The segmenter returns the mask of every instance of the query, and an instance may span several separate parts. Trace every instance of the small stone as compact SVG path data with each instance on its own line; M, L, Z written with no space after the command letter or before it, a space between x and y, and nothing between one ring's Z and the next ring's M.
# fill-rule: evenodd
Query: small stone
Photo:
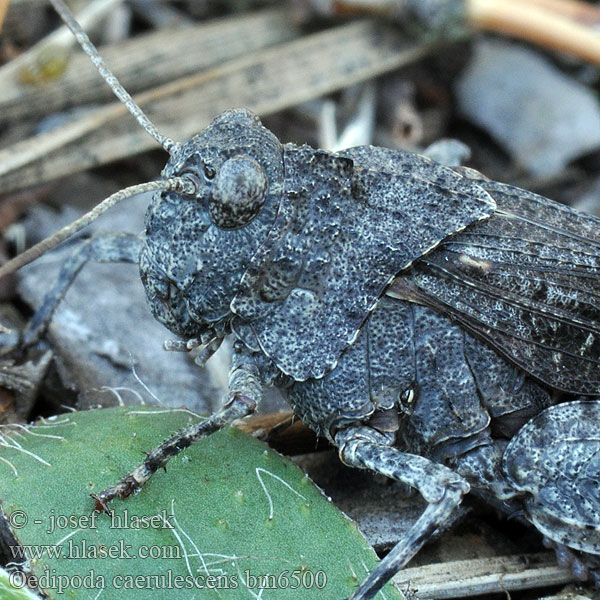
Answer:
M570 161L600 146L600 105L591 90L563 73L537 52L513 43L483 38L475 46L473 58L456 85L456 93L460 110L470 121L482 128L495 138L524 169L537 176L546 176L561 170Z

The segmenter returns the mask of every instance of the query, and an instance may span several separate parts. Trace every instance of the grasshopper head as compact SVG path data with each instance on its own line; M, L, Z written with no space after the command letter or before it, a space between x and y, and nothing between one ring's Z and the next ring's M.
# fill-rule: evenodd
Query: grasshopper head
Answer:
M230 315L229 307L250 260L266 237L275 219L281 198L283 175L283 150L277 138L262 125L257 117L243 109L224 113L202 132L193 138L172 155L161 175L166 178L177 176L187 177L192 181L196 192L191 196L167 191L156 194L146 213L146 243L141 255L140 270L149 303L156 318L174 332L185 337L196 336L208 326L224 320Z

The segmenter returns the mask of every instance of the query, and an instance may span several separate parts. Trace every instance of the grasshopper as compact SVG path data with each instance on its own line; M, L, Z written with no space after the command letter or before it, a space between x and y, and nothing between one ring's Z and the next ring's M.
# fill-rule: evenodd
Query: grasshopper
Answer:
M203 422L180 432L150 452L144 462L111 488L95 495L96 508L105 511L110 500L131 495L183 448L257 409L264 385L277 385L300 418L335 445L343 462L406 483L420 492L428 506L407 534L357 588L351 600L368 600L449 520L465 495L473 491L510 513L520 510L579 577L599 581L600 499L598 488L600 441L600 311L600 220L519 188L492 181L472 170L446 167L418 154L368 146L333 153L281 142L245 109L229 110L183 145L163 137L122 89L60 0L51 0L100 71L141 124L170 155L159 180L118 192L87 216L2 269L0 274L37 256L122 198L150 189L156 192L147 212L144 237L117 234L93 239L64 270L29 330L30 341L42 330L62 294L87 259L137 262L152 315L180 338L170 349L204 348L206 358L231 334L234 351L227 398L221 409ZM553 389L583 397L579 400L557 404Z

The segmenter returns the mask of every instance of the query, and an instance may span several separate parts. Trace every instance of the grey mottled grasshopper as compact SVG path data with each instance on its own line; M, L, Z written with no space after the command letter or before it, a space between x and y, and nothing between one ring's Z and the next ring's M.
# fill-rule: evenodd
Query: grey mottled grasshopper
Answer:
M421 518L351 596L354 600L371 598L396 571L402 568L472 490L510 512L520 510L581 578L599 579L600 531L600 401L591 399L600 395L600 220L576 212L527 191L491 181L472 171L447 168L419 155L373 147L360 147L334 153L281 143L247 110L226 111L185 145L165 140L148 123L144 123L171 154L147 214L144 239L114 235L94 243L77 268L88 258L137 261L152 314L182 339L181 349L205 346L212 350L229 333L235 340L228 401L215 415L164 442L116 486L95 496L98 509L115 497L126 498L182 448L255 410L264 384L277 384L304 422L334 443L346 464L372 470L415 487L429 503ZM552 389L589 398L555 405ZM36 319L37 327L51 315L52 296ZM61 287L66 288L77 269L63 271ZM73 24L84 47L90 43Z

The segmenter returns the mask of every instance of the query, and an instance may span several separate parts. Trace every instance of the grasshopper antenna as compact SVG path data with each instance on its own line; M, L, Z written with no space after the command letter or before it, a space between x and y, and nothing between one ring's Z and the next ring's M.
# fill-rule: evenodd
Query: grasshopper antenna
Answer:
M0 278L11 273L36 259L85 227L113 206L125 199L143 193L157 191L172 191L193 195L196 191L194 185L189 179L178 177L154 181L128 187L110 196L88 212L51 236L39 242L26 251L13 258L0 267ZM141 126L171 155L180 148L180 144L161 134L106 65L96 49L71 12L62 0L49 0L93 63L102 77Z
M179 149L180 144L169 138L162 135L121 84L106 64L70 10L62 0L49 0L65 24L69 28L84 51L89 57L101 76L110 87L117 98L121 101L144 130L148 133L171 155Z
M87 213L61 229L51 236L44 239L27 250L8 261L0 267L0 278L13 272L36 259L85 227L96 219L103 213L118 203L125 199L142 193L158 191L172 191L192 195L196 193L196 188L190 179L183 177L175 177L167 179L152 181L127 187L111 195Z

